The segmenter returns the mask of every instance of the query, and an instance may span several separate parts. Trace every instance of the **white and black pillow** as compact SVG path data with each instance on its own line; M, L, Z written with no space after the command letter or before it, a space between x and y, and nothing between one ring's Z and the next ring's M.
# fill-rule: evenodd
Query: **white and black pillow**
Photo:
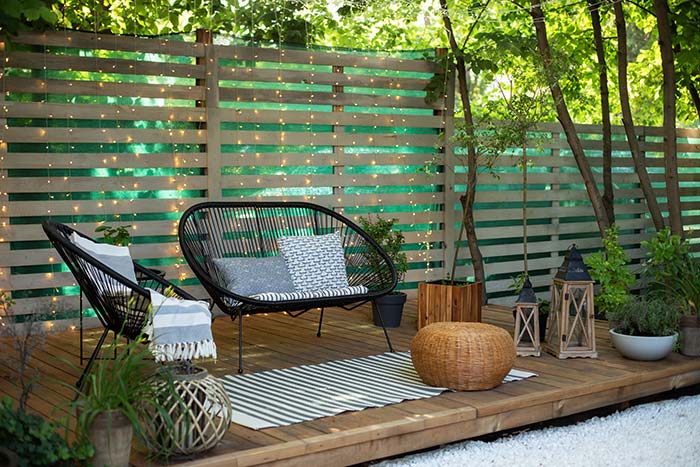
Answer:
M271 256L269 257L242 257L220 258L213 259L216 270L225 283L225 288L239 295L248 296L269 292L278 293L294 292L294 286L285 261L281 256Z
M71 242L97 260L115 271L124 277L135 283L137 282L132 259L130 255L128 247L124 247L101 243L97 243L74 232L70 237ZM119 288L126 287L119 284ZM112 281L117 285L117 281Z
M293 236L281 237L277 239L278 247L285 261L295 289L299 291L311 291L327 289L340 289L348 286L345 258L339 231L331 234L316 236Z

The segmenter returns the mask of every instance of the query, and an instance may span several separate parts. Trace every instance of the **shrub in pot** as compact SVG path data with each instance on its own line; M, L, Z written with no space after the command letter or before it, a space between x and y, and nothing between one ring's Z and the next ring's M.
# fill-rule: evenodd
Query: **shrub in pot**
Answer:
M378 216L376 218L368 217L360 217L359 221L361 226L382 248L393 262L396 270L398 282L402 283L408 268L408 261L405 253L400 250L405 242L403 233L399 230L393 228L397 219L386 220ZM385 327L396 327L400 326L404 305L406 301L406 293L394 291L389 294L374 300L372 304L374 325L381 326L383 320ZM365 251L364 256L369 268L380 269L381 259L375 251Z
M646 298L634 296L630 296L626 302L617 308L608 311L608 320L617 324L615 328L610 330L611 338L614 345L625 357L637 360L658 360L664 358L672 351L678 336L677 329L680 312L679 302L657 298Z
M154 412L169 423L162 429L172 429L173 424L167 409L159 402L170 397L178 397L173 388L172 376L165 367L155 362L147 346L137 341L132 341L117 351L114 359L98 360L89 374L71 407L76 419L76 436L82 440L89 440L95 450L95 455L91 462L95 465L128 466L133 438L153 455L166 458L171 454L167 451L157 450L161 447L153 443L150 436L153 432L149 425L152 421Z
M669 228L660 231L649 241L641 242L648 250L642 275L647 285L648 293L654 296L666 297L677 300L682 306L682 315L679 322L681 341L680 352L688 356L700 356L700 263L691 257L689 245L680 236L671 234Z

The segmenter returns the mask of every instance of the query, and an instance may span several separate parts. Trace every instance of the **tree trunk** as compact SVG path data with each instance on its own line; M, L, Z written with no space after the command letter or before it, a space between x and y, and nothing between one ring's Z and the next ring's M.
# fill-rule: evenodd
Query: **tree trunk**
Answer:
M693 103L697 113L698 113L698 117L700 120L700 94L698 90L692 82L687 83L687 88L691 97Z
M530 11L536 32L538 48L542 59L545 71L548 75L549 88L553 98L558 118L566 135L568 142L584 182L596 219L601 236L605 236L605 230L609 225L600 193L595 182L594 176L587 159L573 122L557 79L553 74L552 58L545 25L545 20L540 0L531 0L531 6Z
M677 149L676 137L675 74L674 60L672 44L672 32L669 19L667 0L653 0L657 19L657 25L659 36L659 45L661 53L663 78L663 123L664 145L665 180L668 203L669 223L672 233L683 236L683 228L681 216L680 195L678 176Z
M466 233L475 279L485 284L485 274L483 262L483 257L479 248L473 217L473 209L476 193L477 173L478 163L476 150L472 142L474 134L474 124L470 100L469 89L467 83L466 66L463 54L456 41L454 34L447 4L447 0L440 0L443 20L446 28L451 50L455 56L457 71L457 79L459 86L461 100L463 105L465 124L465 130L471 141L467 146L467 186L465 194L460 199L463 209L462 218L463 228ZM482 296L486 299L486 292ZM461 230L458 242L461 238ZM454 280L454 276L449 279Z
M622 120L631 154L640 183L654 227L658 231L664 229L664 220L661 212L647 171L645 159L640 150L635 130L630 104L628 88L627 68L628 68L626 23L622 2L614 2L614 8L617 33L617 52L618 86L621 108Z
M523 151L522 158L523 180L522 209L523 219L522 229L523 235L523 258L524 272L527 277L529 275L528 260L528 249L527 226L527 201L528 179L527 156L527 145L523 143L522 150ZM526 137L523 137L523 141L526 141Z
M603 147L602 155L603 163L603 180L604 192L602 198L603 205L607 216L608 225L615 223L614 204L614 192L612 178L612 152L610 111L607 68L599 11L600 3L596 0L588 0L588 7L590 12L599 71L599 85L601 100L602 141Z

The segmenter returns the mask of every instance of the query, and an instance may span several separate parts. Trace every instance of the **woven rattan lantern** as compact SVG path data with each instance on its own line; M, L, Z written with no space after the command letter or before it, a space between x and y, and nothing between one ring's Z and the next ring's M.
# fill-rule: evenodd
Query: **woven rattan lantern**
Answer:
M516 303L514 341L516 352L518 356L540 356L539 314L537 299L530 280L527 278L524 283Z
M597 358L595 339L594 304L593 281L590 276L581 256L573 244L568 251L563 262L554 278L552 283L551 308L545 345L545 350L561 359L576 357Z

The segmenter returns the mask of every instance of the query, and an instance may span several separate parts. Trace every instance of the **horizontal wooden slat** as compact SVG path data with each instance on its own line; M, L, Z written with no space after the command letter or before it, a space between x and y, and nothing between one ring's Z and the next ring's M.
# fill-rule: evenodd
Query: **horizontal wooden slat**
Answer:
M339 66L401 71L431 73L437 73L441 71L438 65L432 61L411 60L388 57L380 57L368 54L364 56L339 52L328 52L313 50L268 49L239 46L226 46L214 45L218 58L224 58L257 62L295 63L311 65Z
M183 107L157 107L114 105L53 103L45 102L4 102L3 107L3 116L9 118L40 118L55 119L120 120L128 121L139 120L174 121L185 122L204 122L206 117L206 109L199 107Z
M41 53L21 52L10 52L7 56L5 63L6 68L16 68L50 70L65 70L100 73L112 73L158 77L176 77L193 79L205 77L205 70L203 65L186 64L167 62L148 62L115 58L85 57L66 55L54 55Z
M39 181L35 178L16 177L8 178L4 183L4 189L12 193L40 193L81 191L85 192L104 191L137 190L190 190L205 189L207 181L204 176L177 176L169 177L165 176L141 177L123 176L125 177L53 177Z
M130 36L121 36L109 34L98 34L74 31L46 31L42 33L30 32L20 32L12 38L12 42L50 46L105 50L151 53L200 57L204 56L206 45L201 43L172 40L165 38L142 38Z
M239 102L274 103L320 105L331 105L380 107L389 108L393 107L441 109L444 103L437 101L427 105L423 97L410 97L398 95L376 95L355 93L282 90L254 89L245 89L229 87L220 87L219 92L220 100L234 103Z
M218 80L227 80L252 82L297 83L311 85L327 85L361 87L380 89L384 88L389 89L424 90L430 79L425 79L366 75L351 73L338 73L310 71L302 71L282 69L264 69L248 67L221 67L218 72Z
M31 78L5 77L4 82L5 92L32 93L46 96L50 94L59 94L87 96L102 96L175 99L192 100L203 100L205 91L201 86L145 84L85 81L73 80L46 80Z
M162 129L129 129L107 128L98 129L94 128L31 128L13 127L3 132L5 142L25 142L29 141L38 142L62 143L66 142L75 143L151 143L174 144L201 144L206 142L206 132L202 130L196 130L176 129L172 130Z

